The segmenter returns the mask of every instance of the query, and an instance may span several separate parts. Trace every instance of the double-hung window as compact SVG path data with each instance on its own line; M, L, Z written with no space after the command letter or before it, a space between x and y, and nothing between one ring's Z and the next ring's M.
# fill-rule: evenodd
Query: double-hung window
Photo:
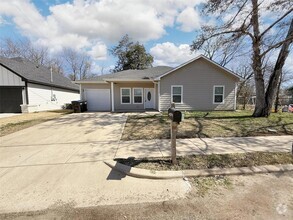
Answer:
M171 88L171 98L172 102L177 103L183 103L183 86L181 85L172 85Z
M133 103L136 104L142 104L143 102L143 89L141 88L133 88Z
M129 88L121 88L121 104L130 104L131 102L131 89Z
M224 102L224 89L225 87L221 85L220 86L216 85L218 86L214 86L213 97L213 103L216 104L223 104Z

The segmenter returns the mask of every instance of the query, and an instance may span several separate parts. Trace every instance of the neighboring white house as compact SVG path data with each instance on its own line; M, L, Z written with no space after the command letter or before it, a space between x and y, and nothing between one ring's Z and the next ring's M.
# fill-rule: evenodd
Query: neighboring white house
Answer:
M59 74L51 73L50 69L21 58L8 58L0 57L0 113L7 113L30 112L52 110L61 109L66 103L70 103L74 100L78 100L80 96L78 86L74 84L67 78Z
M236 110L236 98L237 84L240 79L238 75L202 55L201 55L175 68L164 66L155 67L142 70L127 70L115 73L103 75L97 77L75 82L80 85L81 100L86 100L90 111L139 111L148 109L152 109L160 111L166 111L170 105L171 102L175 102L177 108L181 110Z

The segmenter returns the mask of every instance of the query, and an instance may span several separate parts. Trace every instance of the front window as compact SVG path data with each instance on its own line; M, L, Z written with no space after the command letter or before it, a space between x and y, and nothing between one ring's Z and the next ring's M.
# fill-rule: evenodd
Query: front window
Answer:
M142 104L143 102L143 89L141 88L134 88L133 91L133 103L136 104Z
M214 86L214 104L222 104L224 101L224 86Z
M172 86L171 90L173 91L171 91L172 95L172 102L177 103L182 103L183 89L183 87L181 86Z
M129 88L121 88L121 103L124 104L130 104L131 102L131 89Z

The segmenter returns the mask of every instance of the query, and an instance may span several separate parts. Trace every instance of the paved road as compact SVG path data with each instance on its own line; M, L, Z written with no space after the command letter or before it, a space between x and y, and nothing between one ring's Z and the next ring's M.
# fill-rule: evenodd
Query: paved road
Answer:
M70 206L83 207L110 204L118 204L161 201L183 197L190 188L183 180L172 180L168 181L156 180L145 180L128 177L109 168L101 161L114 158L117 152L122 131L127 117L123 114L95 113L86 113L82 114L72 114L2 137L0 147L0 213L39 210L69 204Z

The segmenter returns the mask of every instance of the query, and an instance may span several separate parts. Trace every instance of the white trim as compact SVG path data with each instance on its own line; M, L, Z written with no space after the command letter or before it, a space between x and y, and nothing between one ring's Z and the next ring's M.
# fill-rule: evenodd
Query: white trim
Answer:
M128 105L131 104L131 88L129 87L121 87L120 90L120 104L124 105ZM122 89L129 89L130 93L129 95L130 97L130 102L128 103L122 103Z
M153 100L154 98L153 102L153 106L152 109L155 109L155 94L156 94L154 86L152 89L151 87L149 88L144 88L144 109L146 109L145 105L146 101L147 96L146 98L147 93L145 91L148 89L148 90L152 90L154 93L152 97L154 97Z
M115 83L111 82L111 109L113 113L115 111L114 104L114 84Z
M214 85L213 88L213 104L224 104L225 92L225 86L223 85ZM215 95L222 95L223 96L222 101L223 102L214 102L215 100L214 101ZM215 94L215 88L218 87L223 87L223 94Z
M160 113L160 80L158 83L158 110Z
M143 104L144 102L143 103L144 95L144 91L142 87L136 87L132 88L133 93L132 91L132 98L133 104ZM140 89L142 93L141 96L142 98L140 103L135 103L135 101L134 97L138 95L133 94L135 93L134 92L135 89Z
M237 93L238 87L238 83L235 83L235 89L234 102L234 110L238 109L237 108Z
M173 87L181 87L181 102L180 103L176 102L174 103L179 104L183 104L183 85L171 85L171 104L173 101Z
M198 60L198 59L202 58L217 66L228 73L239 79L241 79L243 78L239 76L234 73L228 69L224 67L223 67L217 63L208 58L203 55L200 55L180 65L158 77L157 77L153 80L159 80L163 77L183 67L194 61Z
M156 93L157 95L156 91L157 87L157 83L154 82L154 109L156 109Z
M84 95L83 96L82 91L81 84L79 84L79 88L80 100L84 100L82 99Z

